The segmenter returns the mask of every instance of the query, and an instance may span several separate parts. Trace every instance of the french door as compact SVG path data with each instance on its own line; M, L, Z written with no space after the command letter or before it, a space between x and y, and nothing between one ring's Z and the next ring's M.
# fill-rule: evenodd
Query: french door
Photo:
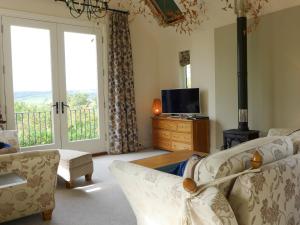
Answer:
M36 149L63 148L76 149L93 153L102 151L105 146L104 94L101 58L101 33L90 28L63 25L55 23L50 23L31 20L3 17L2 21L3 29L3 40L5 91L5 97L7 124L8 129L17 129L20 143L23 148L32 150Z

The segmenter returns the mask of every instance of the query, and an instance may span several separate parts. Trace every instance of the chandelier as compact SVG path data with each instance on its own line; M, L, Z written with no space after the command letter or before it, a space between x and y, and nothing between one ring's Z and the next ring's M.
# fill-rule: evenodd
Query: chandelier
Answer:
M95 18L101 18L105 17L108 11L112 11L124 13L129 13L126 11L124 11L110 8L108 4L109 0L59 0L54 0L60 2L64 2L69 9L70 10L70 14L75 18L79 18L83 13L86 13L88 19L90 20L94 17Z

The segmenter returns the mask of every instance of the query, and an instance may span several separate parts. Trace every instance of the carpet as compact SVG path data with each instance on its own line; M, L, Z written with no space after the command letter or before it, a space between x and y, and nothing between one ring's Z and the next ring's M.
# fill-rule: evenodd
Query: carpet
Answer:
M30 216L9 222L3 224L8 225L136 225L136 221L135 216L127 200L120 187L109 171L108 168L112 161L117 160L130 161L167 153L165 151L149 150L143 152L120 155L94 157L94 168L93 181L90 183L85 183L84 178L80 178L75 182L76 188L70 190L66 189L64 181L59 177L56 194L56 207L53 213L53 217L51 221L43 222L40 214Z

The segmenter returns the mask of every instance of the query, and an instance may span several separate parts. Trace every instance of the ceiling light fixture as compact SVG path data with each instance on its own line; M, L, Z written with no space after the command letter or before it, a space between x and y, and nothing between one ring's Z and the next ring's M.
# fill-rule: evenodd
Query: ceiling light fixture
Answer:
M124 11L110 8L108 4L109 0L59 0L54 0L60 2L64 2L70 10L70 14L75 18L79 18L83 13L86 13L88 19L91 20L93 17L98 18L102 18L106 16L108 11L112 11L119 12L127 14L129 13L128 11Z

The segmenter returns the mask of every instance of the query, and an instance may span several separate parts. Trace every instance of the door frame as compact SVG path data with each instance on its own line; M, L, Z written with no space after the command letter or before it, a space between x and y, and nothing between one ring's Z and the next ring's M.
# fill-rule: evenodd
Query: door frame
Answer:
M15 26L30 27L35 28L48 29L50 33L50 48L51 54L52 94L52 98L53 104L59 101L59 97L60 95L59 90L56 84L58 83L58 68L56 56L57 56L57 35L56 24L47 22L38 21L27 19L22 19L10 17L2 17L3 35L3 53L5 53L3 58L3 62L5 66L4 76L5 78L5 91L6 113L7 129L12 130L16 129L15 124L14 100L13 87L12 55L11 47L11 43L10 26L17 25ZM22 150L34 150L41 149L58 148L61 146L60 135L60 119L59 114L56 114L55 109L51 108L52 112L53 142L52 144L40 145L22 148Z
M83 151L87 151L93 153L101 152L102 149L106 147L107 143L106 138L107 137L106 132L105 102L104 76L103 57L103 37L102 32L99 28L98 30L91 28L71 25L61 24L57 24L58 41L58 45L59 53L58 51L59 71L59 81L60 97L61 101L67 103L66 82L65 57L64 32L70 32L86 34L91 34L96 35L97 58L98 78L98 112L99 120L98 124L99 130L99 139L83 140L76 141L70 142L68 139L68 135L61 136L62 144L63 148L79 150ZM68 122L67 113L61 115L61 134L67 134L68 130Z

